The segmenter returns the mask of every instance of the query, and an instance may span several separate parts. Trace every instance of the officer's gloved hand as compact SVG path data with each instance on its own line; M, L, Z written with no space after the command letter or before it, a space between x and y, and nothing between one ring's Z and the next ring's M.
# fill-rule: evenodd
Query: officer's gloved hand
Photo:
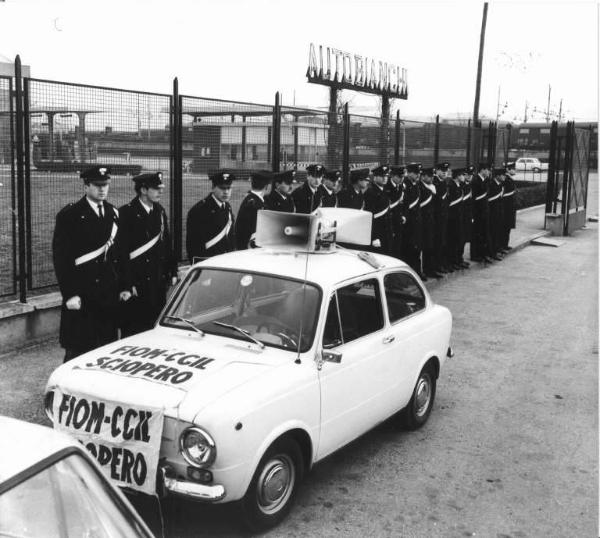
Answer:
M138 295L138 294L137 290L135 286L132 286L131 290L131 294L133 297L137 297Z
M402 224L405 224L407 220L405 216L402 216L401 220Z
M129 300L132 296L132 294L130 291L124 290L126 291L122 291L119 296L119 300L125 302Z
M378 239L376 239L372 241L372 246L378 248L382 247L381 246L381 241Z
M171 279L171 286L175 286L178 282L178 278L177 276L173 276Z
M73 296L66 301L66 308L69 310L80 310L81 308L81 298L78 296Z

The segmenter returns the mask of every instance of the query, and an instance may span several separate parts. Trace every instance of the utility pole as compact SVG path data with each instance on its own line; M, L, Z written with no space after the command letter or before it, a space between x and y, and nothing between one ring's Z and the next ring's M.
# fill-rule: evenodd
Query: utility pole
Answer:
M497 102L496 121L497 124L499 118L500 112L499 114L500 102L500 93L501 87L499 84L498 89Z
M561 97L559 108L558 118L558 122L560 123L562 116L562 106L563 100Z
M480 91L481 85L482 69L485 35L487 18L488 2L484 3L480 37L480 41L476 84L475 103L474 101L473 117L474 127L477 127L479 114Z
M548 98L546 114L546 123L549 123L550 121L550 107L551 89L551 85L549 85Z
M527 118L528 108L528 103L526 99L525 105L524 118L523 123L527 123L528 117Z

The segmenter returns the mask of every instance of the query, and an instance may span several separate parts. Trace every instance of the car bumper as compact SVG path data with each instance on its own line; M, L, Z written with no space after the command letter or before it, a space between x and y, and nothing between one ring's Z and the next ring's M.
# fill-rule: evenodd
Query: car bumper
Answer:
M225 497L226 493L224 486L220 485L208 485L181 479L170 477L166 467L160 467L159 472L159 485L163 495L173 495L187 498L193 500L208 502L216 502L221 500Z

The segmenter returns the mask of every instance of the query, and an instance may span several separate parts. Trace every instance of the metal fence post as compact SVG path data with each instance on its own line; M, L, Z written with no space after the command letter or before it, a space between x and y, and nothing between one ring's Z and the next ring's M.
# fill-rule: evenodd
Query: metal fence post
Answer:
M438 163L439 157L439 113L436 117L435 125L434 140L433 165L434 167Z
M17 201L18 223L18 276L19 298L20 302L25 303L27 298L26 294L27 282L26 261L25 197L24 158L24 130L23 132L24 120L22 78L21 60L18 54L15 59L15 80L16 114L15 118L16 128L16 147L17 169Z
M349 183L350 157L350 122L348 102L344 104L343 124L343 151L342 174L342 181L345 186Z
M549 167L548 165L548 180L546 190L546 200L545 213L547 214L552 212L552 205L556 196L555 194L556 172L558 167L557 156L557 148L558 126L557 122L553 121L551 125L550 136ZM546 218L544 224L544 230L546 227Z
M467 131L466 153L466 161L465 165L468 166L471 164L470 160L471 152L472 130L472 128L471 119L468 120Z
M571 192L573 179L572 169L574 142L574 122L567 122L566 131L566 138L564 164L563 180L562 199L563 229L563 236L567 236L568 234Z
M396 113L395 129L395 133L394 156L394 161L395 165L400 165L400 112L398 109Z
M280 121L281 119L280 96L279 92L276 92L275 99L275 104L273 110L272 146L272 172L279 172L280 164Z
M173 248L177 255L179 260L184 259L184 254L182 250L183 244L183 218L182 211L183 207L182 178L183 173L182 168L182 103L178 87L178 80L176 76L173 81L173 92L171 106L171 148L172 146L171 157L171 208L173 235Z

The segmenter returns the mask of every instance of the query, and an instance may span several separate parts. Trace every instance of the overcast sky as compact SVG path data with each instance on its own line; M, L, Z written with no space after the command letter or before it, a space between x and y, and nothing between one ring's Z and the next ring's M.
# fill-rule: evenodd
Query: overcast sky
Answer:
M306 0L293 2L280 0L102 0L0 0L0 54L11 59L19 53L23 63L30 65L34 77L131 89L171 93L173 77L177 76L182 94L271 104L278 89L288 105L327 106L327 88L305 82L310 42L398 64L408 70L409 100L394 102L404 116L463 115L467 117L472 114L483 3L382 0ZM496 119L500 86L500 120L522 121L527 101L530 121L543 121L551 85L551 110L557 115L561 101L565 119L598 120L598 44L599 10L597 1L493 1L489 3L485 49L480 114ZM355 111L376 113L379 105L376 97L344 91L343 97Z

